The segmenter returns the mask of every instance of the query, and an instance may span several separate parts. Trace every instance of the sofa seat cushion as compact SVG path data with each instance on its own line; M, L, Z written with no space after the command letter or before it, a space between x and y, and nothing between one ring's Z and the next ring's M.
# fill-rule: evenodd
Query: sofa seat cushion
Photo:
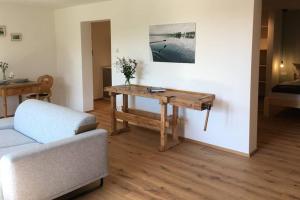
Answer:
M14 146L16 146L30 143L34 143L37 142L15 130L11 129L3 129L5 130L0 130L0 150L6 148Z
M12 129L3 129L5 130L0 130L0 160L3 155L13 152L26 149L32 147L41 145L41 144L30 138Z

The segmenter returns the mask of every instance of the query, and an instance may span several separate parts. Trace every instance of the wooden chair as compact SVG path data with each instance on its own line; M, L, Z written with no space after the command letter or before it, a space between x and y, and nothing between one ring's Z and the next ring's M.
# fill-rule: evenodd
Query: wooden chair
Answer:
M42 75L44 76L40 76L37 81L40 85L38 93L27 96L27 99L36 99L43 100L47 99L48 102L51 102L51 100L52 93L51 89L53 85L53 77L49 75Z

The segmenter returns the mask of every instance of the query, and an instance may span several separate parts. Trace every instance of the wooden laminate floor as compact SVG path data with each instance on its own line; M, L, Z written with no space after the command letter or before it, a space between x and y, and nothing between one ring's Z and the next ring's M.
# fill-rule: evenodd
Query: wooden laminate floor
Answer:
M164 153L159 153L157 149L159 142L159 136L156 132L141 128L132 127L131 132L109 138L109 166L110 174L105 180L104 187L87 194L78 198L78 200L123 200L132 199L136 200L161 199L168 199L172 200L181 199L187 200L200 199L218 199L222 200L243 199L255 200L282 199L300 199L300 110L290 110L267 120L260 117L259 122L259 151L250 159L195 144L185 142L175 148ZM109 102L99 101L96 104L96 109L93 113L97 116L102 128L109 129Z

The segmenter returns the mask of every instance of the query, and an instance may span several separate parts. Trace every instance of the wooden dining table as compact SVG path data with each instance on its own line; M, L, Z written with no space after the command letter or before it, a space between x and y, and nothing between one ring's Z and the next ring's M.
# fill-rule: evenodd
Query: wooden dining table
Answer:
M22 103L23 99L22 98L23 95L25 95L33 93L37 93L39 89L40 83L33 81L29 81L27 82L21 83L9 82L6 84L0 85L0 96L1 96L3 100L2 102L3 112L3 116L4 118L8 117L8 108L7 97L10 96L18 96L19 100L19 103Z

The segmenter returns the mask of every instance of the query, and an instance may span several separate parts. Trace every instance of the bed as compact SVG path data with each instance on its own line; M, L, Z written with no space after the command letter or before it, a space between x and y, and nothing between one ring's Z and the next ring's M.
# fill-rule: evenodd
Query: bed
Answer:
M269 117L270 115L270 107L273 106L277 106L295 108L300 108L300 75L295 73L295 80L293 81L284 82L277 85L272 88L272 92L270 96L265 97L264 102L264 116ZM294 64L296 68L296 64Z
M279 84L274 87L273 86L272 92L275 93L279 93L292 94L296 94L300 95L300 79L294 81L284 82Z

